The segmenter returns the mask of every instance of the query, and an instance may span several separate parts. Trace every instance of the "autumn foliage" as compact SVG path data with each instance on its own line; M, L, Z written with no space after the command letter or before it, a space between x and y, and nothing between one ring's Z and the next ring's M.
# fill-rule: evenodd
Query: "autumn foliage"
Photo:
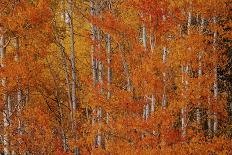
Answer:
M231 93L231 19L230 15L231 5L229 0L161 0L91 0L87 1L75 0L1 0L0 5L0 97L0 152L7 155L14 154L55 154L59 155L68 154L158 154L232 154L232 137L231 116L232 112Z

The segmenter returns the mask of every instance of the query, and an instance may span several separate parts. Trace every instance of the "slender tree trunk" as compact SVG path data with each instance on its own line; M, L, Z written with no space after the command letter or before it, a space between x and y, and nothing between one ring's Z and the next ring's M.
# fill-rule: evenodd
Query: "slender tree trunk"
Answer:
M166 91L167 83L166 70L164 70L163 73L163 80L164 86L163 91L162 104L162 108L164 108L165 109L167 105L167 96ZM163 49L163 63L165 66L167 59L167 49L165 46Z
M107 71L107 85L108 89L107 94L107 98L108 100L111 96L111 93L110 88L112 80L112 76L111 61L111 38L110 34L107 34L106 37L106 44L107 48L106 46L107 54L107 66L108 64Z
M57 37L56 36L56 41L58 46L60 50L60 52L62 63L63 68L65 73L65 77L67 88L67 90L68 102L71 113L70 114L70 121L73 122L73 116L74 110L73 112L72 91L72 79L70 82L69 68L66 56L65 49L64 44L63 46L62 40L61 40ZM63 11L62 15L65 23L68 24L70 24L71 16L70 18L69 12L68 14L66 10L65 1L63 0L60 2L62 3ZM69 8L71 9L72 2L70 0L69 3ZM54 26L56 27L56 22L54 22ZM70 29L71 31L71 28ZM72 41L72 38L71 39ZM71 48L72 50L72 47Z
M213 86L214 94L214 99L216 104L217 104L218 96L218 76L217 69L218 65L217 60L218 62L217 57L215 61L214 74L214 88ZM218 122L217 113L215 110L213 113L213 128L214 134L216 134L218 129ZM214 54L218 54L216 52L217 37L217 33L215 29L214 35L213 46ZM217 24L216 21L216 16L215 18L214 16L213 21L215 25Z
M142 26L142 42L144 50L147 50L147 32L145 23L143 23ZM145 106L144 104L143 111L143 117L145 121L148 119L150 111L149 103L147 102ZM143 138L143 135L142 136Z
M199 99L198 103L198 107L196 111L196 120L198 125L202 124L201 123L201 110L200 112L201 100L200 102L201 98L201 96L202 95L198 94L198 101ZM202 63L203 51L200 51L198 55L198 62L199 60L198 65L198 76L199 80L201 80L202 74ZM203 35L204 23L204 18L202 18L200 28L200 35ZM201 82L198 83L198 88L201 89Z
M187 133L187 103L185 106L181 108L181 136L183 140L185 140ZM182 88L183 86L182 93L182 98L184 102L188 102L186 91L187 91L188 82L187 78L188 70L188 66L186 67L182 66Z
M95 25L91 24L91 30L92 34L91 39L92 37L91 54L92 71L93 81L93 86L95 87L97 85L99 76L98 75L98 62L96 58L96 51L97 35L97 27ZM94 4L94 0L90 0L90 14L93 18L96 14L96 4ZM97 112L96 108L93 108L92 113L92 126L96 123L97 119L95 116L96 110ZM97 146L99 142L97 142L97 138L98 140L97 136L95 139L94 137L94 143L93 147ZM98 137L98 132L97 135Z
M155 99L154 95L152 95L151 100L151 114L154 113L155 109Z
M9 140L7 128L9 127L10 123L9 115L10 115L9 107L10 103L9 104L10 98L7 93L6 88L6 77L2 77L1 82L2 82L3 92L3 102L4 106L3 115L3 125L4 129L3 142L3 147L4 155L9 155ZM1 35L0 40L0 47L1 63L1 67L4 68L5 66L4 62L6 50L4 46L5 46L5 39L4 35Z
M55 73L52 68L51 64L48 60L47 58L47 62L50 73L52 76L55 88L55 97L56 101L59 114L60 118L59 120L59 124L61 128L60 134L61 134L63 145L63 147L66 152L68 151L68 147L66 134L64 128L64 115L61 103L62 103L62 101L60 97L61 95L61 93L59 89L59 84L57 80L57 77Z
M107 34L106 37L106 43L107 59L107 63L108 67L107 70L107 90L108 88L107 93L107 99L110 100L111 96L111 91L112 75L111 60L111 38L110 34ZM109 116L110 116L108 112L106 112L106 124L109 124ZM105 137L105 146L107 143L107 137ZM109 5L109 9L111 8L111 6L110 8L111 2ZM108 136L107 134L106 136Z
M181 135L183 139L184 140L185 140L187 133L186 126L187 128L187 111L186 107L185 107L181 109L181 132L182 130Z
M21 112L23 107L22 92L23 90L22 89L21 78L18 74L17 77L16 76L18 86L17 91L17 106L16 104L17 108L18 124L18 130L20 135L22 136L23 132L23 121L21 117ZM20 57L19 52L19 39L17 36L15 39L15 61L18 62L19 62ZM12 152L12 154L16 154L14 149ZM19 143L21 143L20 141Z
M188 81L187 77L189 73L189 65L187 62L186 67L182 66L182 77L183 93L183 99L185 103L186 101L186 106L184 106L181 110L181 125L182 133L181 133L183 140L186 138L187 134L187 112L188 98L186 93L188 88ZM190 31L192 19L192 13L190 12L189 11L188 16L187 31L187 35L190 35Z
M100 88L100 94L103 95L103 65L102 60L96 58L96 54L100 54L101 52L101 46L102 34L101 30L94 25L92 23L91 27L92 35L92 40L93 44L91 46L91 54L92 68L93 82L94 88L97 84ZM101 128L102 118L103 109L101 107L98 107L94 108L92 113L94 114L96 111L97 115L95 119L95 117L93 114L92 121L92 125L96 123L100 124L99 125L99 129L97 131L97 133L94 142L94 147L102 147L103 145L103 139L102 134L100 128ZM108 88L110 85L111 77L111 73L110 62L111 64L110 55L111 48L110 45L110 36L107 36L106 44L107 48L106 50L107 52L107 60L109 67L108 65L107 78L107 82ZM90 13L92 17L96 16L100 16L101 10L101 4L97 4L97 2L92 0L90 0ZM108 89L107 94L107 98L111 97L110 96L110 93Z
M92 40L91 50L91 54L92 70L93 79L94 87L97 83L97 62L95 56L96 52L95 54L96 50L96 26L92 24L91 24ZM95 16L95 12L96 8L95 9L94 1L92 0L90 0L90 13L93 18Z
M190 35L191 26L192 20L192 13L190 12L188 12L188 16L187 29L187 35Z
M69 102L69 106L71 111L70 118L71 116L71 123L73 120L73 116L72 118L73 114L72 101L71 91L72 93L71 87L71 83L69 78L69 74L68 70L69 70L65 54L65 49L62 44L61 46L60 44L60 49L62 61L63 66L65 74L65 78L68 92L67 90L67 93Z
M69 7L68 12L70 20L69 24L70 40L70 47L71 51L70 53L71 67L72 83L71 81L72 85L71 87L72 89L72 107L75 114L75 112L77 107L77 103L76 88L77 88L76 85L76 79L77 81L76 74L76 67L75 63L76 58L75 53L75 40L74 36L73 19L73 4L72 0L70 0L69 3Z
M102 95L103 91L103 65L102 60L98 60L98 79L100 88L100 92ZM101 36L102 38L101 34L102 36L101 31L98 27L97 33L98 45L98 52L101 53Z
M103 112L104 108L103 110L101 106L100 105L97 109L97 118L99 127L97 132L96 143L96 147L100 147L103 148L103 143L104 139L103 135L101 131ZM98 81L100 89L100 94L103 95L103 82L104 84L103 77L103 71L104 73L103 63L101 59L100 59L96 62L98 62L98 68L97 73L98 77ZM97 50L99 55L103 54L102 53L102 43L103 33L100 28L97 28ZM102 9L101 6L106 4L100 4L104 1L100 1L100 3L96 5L96 17L97 15L100 19Z
M154 30L155 32L155 27L151 27L153 28L150 28L150 48L151 52L154 52L155 46L156 45L155 41L155 37ZM150 16L151 20L151 24L153 21L152 16L151 18Z
M143 22L142 29L142 41L144 49L146 50L147 46L147 33L146 35L147 31L146 33L146 27L144 23Z
M166 91L167 87L166 89L167 85L167 78L166 73L167 75L166 70L167 55L168 50L167 47L163 47L163 56L162 54L163 59L164 60L162 60L165 67L164 66L163 77L163 87L164 85L163 90L162 103L162 107L164 110L167 106L167 96ZM167 21L166 20L166 16L164 14L163 16L163 22Z
M212 112L213 111L209 110L207 112L207 121L208 135L210 138L212 135L212 117L211 119L212 115ZM209 95L208 97L208 103L210 109L211 107L211 99Z
M150 112L149 104L146 104L144 107L144 111L143 116L144 120L147 120L149 116L149 110Z
M127 83L126 86L127 91L131 92L132 90L132 84L131 83L129 69L128 64L126 60L124 51L123 50L122 45L119 44L119 49L121 54L122 62L124 70L124 71L126 78Z
M20 117L21 117L22 103L22 91L20 78L18 75L17 78L18 87L17 94L17 102L18 112L18 116L19 126L18 126L20 134L22 134L22 121ZM17 36L15 40L15 45L16 53L15 58L16 62L19 62L20 57L19 56L19 39Z
M72 127L75 140L75 141L77 140L76 129L76 115L75 115L77 108L77 97L76 92L77 86L76 79L77 81L76 72L76 67L75 60L76 62L75 49L75 40L74 35L73 18L73 1L71 0L69 0L68 5L68 10L69 24L70 42L70 47L71 51L70 51L71 69L71 74L72 78L71 85L72 95L72 100L73 118ZM74 152L74 154L78 154L78 149L75 145Z

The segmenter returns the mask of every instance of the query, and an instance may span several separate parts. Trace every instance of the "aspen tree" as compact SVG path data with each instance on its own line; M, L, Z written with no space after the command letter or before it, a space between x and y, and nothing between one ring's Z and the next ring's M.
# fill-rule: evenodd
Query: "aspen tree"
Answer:
M71 88L72 104L73 116L72 128L74 136L75 141L77 141L76 128L77 130L76 123L76 116L75 114L77 110L78 104L77 93L76 95L77 87L77 83L76 66L76 56L75 45L74 28L74 24L73 19L74 21L73 14L73 6L74 8L73 0L69 0L68 3L68 10L67 10L69 31L70 37L70 52L71 70L71 78L72 76L71 84ZM78 151L79 153L77 146L75 146L74 149L74 153L75 155L79 154Z
M199 51L198 58L198 77L200 81L202 77L202 62L204 51ZM202 101L198 101L198 107L196 111L196 120L198 125L202 124L201 123L201 114L200 107L201 103L200 102ZM200 26L200 35L203 35L204 29L205 20L202 16ZM199 82L198 85L199 89L201 86L201 82ZM201 96L199 93L198 100L201 100Z
M187 95L186 93L188 90L188 83L189 85L188 78L189 70L189 66L188 61L186 65L187 66L182 66L182 75L183 91L182 89L183 93L183 101L187 103L185 103L186 105L182 108L181 109L181 128L182 132L181 134L183 139L187 138L186 137L187 131L187 118L188 120L187 113L188 113L187 108L189 100ZM187 31L187 35L190 35L191 24L192 20L192 12L190 12L192 11L188 12Z
M10 155L10 142L8 130L11 122L11 118L10 118L12 113L11 111L12 107L11 98L10 94L7 91L7 77L2 77L1 82L2 80L3 94L3 103L4 107L3 114L3 121L4 133L3 138L4 154L8 155L9 153ZM4 68L6 67L5 61L6 53L6 48L7 44L6 43L6 36L5 34L1 34L0 43L0 47L1 63L1 67ZM1 32L4 30L2 29L4 28L0 27Z
M214 72L214 83L213 87L214 97L215 102L217 102L218 98L218 70L217 72L218 68L218 61L217 63L218 56L217 56L215 61ZM217 112L213 112L213 130L216 135L218 128L218 119ZM216 54L217 40L217 33L216 29L213 33L213 50L216 55L218 54ZM215 16L213 18L213 23L216 27L217 21L215 20L217 20Z

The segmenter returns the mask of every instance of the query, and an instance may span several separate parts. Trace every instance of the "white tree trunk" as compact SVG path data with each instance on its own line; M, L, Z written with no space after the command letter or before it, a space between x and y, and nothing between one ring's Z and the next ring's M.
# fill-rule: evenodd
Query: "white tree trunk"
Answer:
M216 59L214 70L214 88L213 86L214 94L214 98L217 103L218 97L218 78L217 67L218 63L217 65L217 61ZM217 133L218 127L218 123L217 112L213 112L213 129L214 133ZM217 33L215 30L214 35L213 46L214 54L216 54L216 48L217 44L216 46L217 40ZM213 21L215 25L217 24L216 21L216 16L215 18L214 16Z
M164 86L163 91L162 104L162 108L164 108L165 109L167 105L167 96L166 92L167 82L166 77L167 79L166 75L166 71L163 71L163 80ZM163 63L165 66L167 59L167 49L165 46L163 49Z
M21 79L21 78L18 74L17 76L17 82L18 86L17 91L17 108L18 124L18 130L20 135L24 134L23 133L23 121L21 117L21 112L23 107L22 94ZM14 44L15 48L15 61L18 62L19 62L20 57L19 54L19 39L17 36L15 39L15 46ZM16 154L15 150L12 150L12 154ZM19 143L21 143L20 141Z
M167 105L167 96L166 92L167 82L166 77L167 79L166 74L167 74L165 69L163 72L163 89L162 104L162 108L165 109ZM167 61L167 54L168 50L167 52L167 47L163 47L163 49L162 60L165 67L164 68L166 68L166 66L165 66ZM164 19L162 19L164 23L166 20L166 16L164 15L161 17Z
M97 83L97 66L96 66L97 64L95 56L96 46L96 32L97 30L95 25L91 24L91 29L92 35L91 39L92 37L92 42L93 42L91 46L91 58L92 68L92 72L94 87ZM93 18L95 15L95 11L96 9L94 5L94 1L92 0L90 0L90 13Z
M198 62L199 60L198 65L198 74L199 80L202 76L202 61L203 51L200 51L198 55ZM198 107L196 113L196 120L198 125L202 124L201 123L201 115L200 106L201 102L200 104L201 95L199 93L198 95L198 99L199 99L198 103ZM204 18L202 18L201 22L200 31L200 35L203 35L204 23ZM200 90L201 86L201 82L198 83L198 87Z
M142 26L142 43L145 51L147 48L147 32L145 23L143 23ZM149 109L149 103L147 103L143 108L143 116L144 120L147 120L149 116L150 110L149 111L150 107Z
M98 79L100 87L100 92L102 95L103 91L103 64L100 59L99 61L98 59ZM99 28L97 32L98 45L98 49L100 52L101 48L101 33Z
M10 118L9 120L10 113L9 106L10 102L9 104L10 99L8 95L7 96L6 87L6 77L4 77L1 79L3 90L3 102L4 106L3 115L3 124L4 130L3 141L3 145L4 155L9 155L9 142L7 128L8 128L10 124ZM4 61L5 57L5 39L4 35L1 35L0 40L0 50L1 62L1 66L2 68L5 67Z
M142 26L142 41L144 49L148 48L147 47L147 40L146 27L144 23Z
M188 102L188 98L186 94L187 89L188 85L188 81L187 76L189 72L189 64L186 64L186 67L182 66L182 77L183 93L183 98L184 102L187 102ZM187 134L187 103L186 104L186 106L181 109L181 126L182 132L181 134L183 139L185 139ZM187 31L187 35L190 35L190 31L192 19L192 14L190 11L188 14Z
M71 0L69 0L68 5L68 13L69 21L68 26L69 24L70 41L70 47L71 51L70 51L71 69L71 77L72 75L71 87L72 93L71 91L72 101L73 119L72 126L74 137L76 142L77 138L76 131L76 115L75 115L77 108L77 97L76 93L77 85L76 80L77 82L76 71L76 66L75 45L74 31L73 22L73 1ZM76 145L74 148L74 154L78 154L78 149Z
M76 89L76 79L77 81L76 74L76 67L75 62L76 64L75 59L76 59L75 52L75 40L74 36L73 19L73 4L72 0L70 0L69 5L68 13L70 20L69 25L70 41L70 47L71 51L70 55L71 65L72 69L71 67L72 81L72 107L74 111L76 110L77 106Z
M108 89L107 94L107 98L108 100L111 96L111 93L110 88L112 80L112 76L111 61L111 39L110 34L107 34L106 37L106 44L107 48L106 46L107 56L107 66L108 64L107 71L107 83Z
M181 108L181 136L183 139L183 141L186 137L187 133L187 105ZM187 100L186 90L187 92L188 81L186 75L187 77L188 71L188 66L186 67L182 66L182 83L183 87L182 92L182 100L185 102L187 102L188 98Z
M97 32L97 29L95 25L91 24L91 30L92 34L91 39L92 37L91 53L92 72L93 80L93 86L95 87L98 81L97 69L98 67L97 61L95 57L96 57L95 52L96 52L96 48L97 34L96 36ZM90 14L93 18L95 16L96 12L96 8L94 4L94 0L90 0ZM96 118L95 116L96 110L97 109L93 108L92 112L92 116L91 123L92 121L92 125L93 127L96 122ZM95 141L93 145L95 146L93 146L94 148L97 144L96 139L98 138L95 138Z
M181 135L184 140L187 134L187 129L186 131L187 123L187 114L186 107L185 107L181 109L181 132L182 130Z
M187 29L187 33L189 36L190 32L191 25L192 19L192 13L190 12L188 12L188 16Z

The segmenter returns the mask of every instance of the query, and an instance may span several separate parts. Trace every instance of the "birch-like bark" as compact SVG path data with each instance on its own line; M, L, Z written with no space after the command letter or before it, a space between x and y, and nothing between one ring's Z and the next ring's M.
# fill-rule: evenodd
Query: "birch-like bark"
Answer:
M107 85L108 89L107 94L107 98L108 100L111 96L111 93L110 88L112 81L112 76L111 61L111 38L110 34L107 34L106 37L106 43L107 59L107 66L108 64L107 71Z
M187 102L188 102L188 98L186 92L187 92L188 82L187 75L188 77L189 71L189 65L187 62L186 67L182 66L182 77L183 93L183 98L184 102ZM181 110L181 131L182 129L181 135L183 139L185 139L187 135L187 103L186 103L186 107L185 105ZM190 35L190 30L192 19L192 14L190 11L188 14L187 31L187 35Z
M111 97L111 91L112 75L111 60L111 38L110 34L107 34L106 37L106 43L107 59L107 63L108 67L107 68L107 99L109 100ZM106 112L106 124L110 123L109 122L109 114L110 113ZM109 9L111 4L111 2L109 5ZM105 141L106 143L106 138Z
M100 93L103 94L103 64L101 59L97 59L96 61L97 69L98 83L100 87ZM97 53L101 55L102 51L101 45L102 37L102 32L100 28L99 27L96 29L97 49ZM100 1L99 3L95 5L95 11L96 9L95 13L98 18L102 18L101 17L102 6L106 4L103 4L104 1Z
M147 120L149 116L149 110L150 112L149 104L147 104L144 106L144 110L143 115L144 120Z
M181 131L182 129L181 135L184 140L185 138L187 133L186 129L187 125L186 121L187 119L187 114L186 116L187 110L186 112L186 107L183 107L181 110Z
M111 50L112 39L110 34L106 34L106 48L107 64L107 99L110 100L111 96L111 92L112 76L111 60L112 58L111 59L111 54L112 48ZM103 138L102 136L103 141L102 142L102 146L104 149L107 143L107 139L108 135L106 134ZM106 124L109 124L110 115L109 112L106 112L105 120ZM112 2L111 0L107 0L108 9L111 10L112 10Z
M98 79L100 87L100 92L102 95L103 91L103 64L101 60L98 60ZM101 50L101 33L99 28L97 32L98 46L98 52L102 51Z
M200 79L202 76L202 63L203 51L200 51L198 55L198 78ZM198 103L198 107L196 111L196 120L198 125L202 124L201 123L201 117L200 104L201 106L200 100L201 96L202 95L198 94L198 99L199 99ZM201 20L200 31L200 35L203 35L204 23L204 19L203 16ZM201 82L198 83L198 87L200 90L201 86Z
M17 92L17 101L18 117L18 123L19 121L18 129L20 134L22 134L22 122L21 118L22 102L22 91L20 78L21 77L17 76L17 81L18 85ZM15 48L16 52L15 59L16 62L19 62L19 39L17 36L15 39Z
M192 13L190 12L188 12L188 16L187 29L187 35L190 35L190 31L192 19Z
M166 77L167 78L166 74L167 74L165 69L163 72L163 85L164 85L163 89L162 104L162 108L165 109L167 105L167 98L166 89L167 85L167 81ZM163 49L162 60L165 67L164 68L166 69L167 55L167 47L163 47ZM167 16L163 15L163 19L162 19L164 23L166 21L166 17Z
M103 141L104 141L101 130L101 127L103 111L102 107L101 106L97 108L97 118L99 126L99 127L96 139L96 147L102 147L103 149ZM103 95L103 71L104 71L102 59L101 61L100 59L96 62L98 62L98 68L97 73L98 77L98 81L100 88L100 94ZM97 46L98 52L101 56L102 52L102 47L101 49L103 33L100 28L97 28ZM101 2L97 5L96 6L96 17L97 15L100 19L101 17L102 6L108 3L102 4L103 2L104 1L99 1Z
M97 34L97 27L95 25L91 24L91 30L92 34L91 39L92 39L91 52L91 56L92 70L93 84L94 88L98 82L98 62L96 58L96 50ZM94 4L94 0L90 0L90 14L93 18L96 14L96 5ZM95 116L95 114L97 110L94 108L92 111L92 126L96 123L97 119ZM94 143L95 146L94 147L98 145L97 138L96 136ZM97 135L98 137L98 134Z
M10 124L9 115L10 115L9 112L9 106L8 108L9 102L8 104L9 98L7 94L6 87L6 77L2 77L1 81L3 89L3 102L4 106L3 115L3 125L4 129L3 142L3 151L5 155L9 155L9 141L8 136L7 129ZM1 35L0 40L0 49L1 63L1 67L4 68L5 66L4 62L6 49L5 49L4 45L5 47L5 39L4 35Z
M162 104L162 108L164 108L165 109L167 105L167 96L166 92L167 82L166 77L167 79L166 75L166 71L164 71L163 74L163 78L164 86L163 91ZM166 65L167 57L167 49L165 46L163 49L163 64Z
M99 68L98 62L96 58L96 53L97 45L96 47L97 39L98 39L97 36L97 27L95 25L91 24L91 31L92 33L91 37L92 41L91 50L91 56L92 72L93 82L93 86L96 87L96 84L97 86L99 76L98 75L98 66ZM93 18L96 14L96 4L93 3L95 3L94 0L90 0L90 14ZM95 107L92 111L92 127L97 121L97 116L96 118L95 113L97 113L97 111ZM99 142L98 141L98 132L97 135L94 139L94 146L92 147L96 147L97 146Z
M95 54L96 50L96 31L97 29L95 25L91 24L92 40L91 51L91 55L92 71L93 81L94 87L97 83L97 62L95 56L96 52ZM90 0L90 13L93 18L95 16L95 12L96 8L95 9L94 1L92 0Z
M154 95L150 95L152 96L150 97L146 95L145 96L145 100L146 100L151 103L149 104L151 105L147 104L148 106L147 110L148 108L147 113L150 114L154 113L156 104L156 101Z
M102 135L100 129L98 129L96 139L96 145L95 143L96 147L101 147L102 145ZM97 110L97 119L99 126L100 127L101 127L102 113L102 109L100 106Z
M12 109L12 98L10 94L8 92L7 95L7 103L6 107L7 117L7 127L10 127L11 123ZM8 143L7 141L9 148L10 146L10 139L8 136ZM8 149L9 153L9 155L11 151L10 148Z
M155 99L154 95L152 95L151 100L151 114L153 114L155 110Z
M186 138L187 132L187 105L185 105L185 106L181 108L181 136L183 140ZM188 82L187 78L188 70L188 66L186 67L182 66L182 87L183 85L182 94L182 98L184 102L187 102L187 96L186 94Z
M18 122L18 131L21 136L23 133L23 121L21 117L21 113L23 106L22 101L23 103L22 98L22 91L21 82L21 78L18 74L16 78L18 86L17 91L17 106L16 104L17 108ZM15 45L14 43L15 49L15 61L18 62L19 62L20 57L19 54L19 39L17 36L15 39ZM16 154L14 150L13 149L12 154Z
M76 79L77 81L76 72L76 66L75 45L74 31L73 20L73 2L74 1L70 0L68 2L68 8L69 24L70 42L70 47L71 51L70 52L71 70L72 82L71 80L72 100L73 118L72 127L75 139L75 141L77 140L76 129L76 118L75 113L77 109L77 97L76 92L77 86ZM78 154L78 149L76 145L74 148L74 154Z
M217 58L216 60L214 70L214 88L213 86L214 94L214 99L216 103L218 99L218 76L217 69L218 65L217 62ZM213 112L213 128L214 134L216 134L218 129L218 123L217 112ZM216 52L217 37L217 33L215 29L214 35L213 46L214 54L218 54ZM217 23L216 21L216 17L214 17L213 19L213 23L215 24L215 27Z
M101 133L98 129L96 139L96 147L100 147L102 143L102 138Z
M142 26L142 42L144 50L148 49L147 48L147 32L145 23L143 23ZM146 105L144 105L143 110L143 117L145 121L148 119L150 111L149 103L146 103Z
M93 84L95 88L97 84L98 84L100 88L100 94L103 95L103 65L102 61L96 58L97 53L100 53L101 51L101 47L102 33L99 27L98 29L95 25L91 24L92 37L92 41L93 43L91 46L91 56L92 68ZM111 64L110 55L111 50L110 41L110 36L107 36L106 44L107 60L108 65L109 65L107 69L107 84L109 88L111 81L111 73L110 62ZM102 118L103 109L100 107L96 107L98 108L94 108L92 112L92 125L95 125L93 124L98 123L101 128ZM92 0L90 0L90 13L92 17L96 16L100 16L101 10L101 5L104 5L102 4L97 4L97 2ZM94 147L100 147L102 146L103 138L99 128L98 131L94 141ZM108 88L107 94L107 98L109 98L110 97L110 93ZM97 113L97 116L94 116L94 113Z
M76 58L75 53L75 40L74 35L73 18L73 2L74 1L70 0L69 3L68 13L70 21L69 24L70 41L70 47L71 51L70 52L71 67L72 83L71 81L72 85L72 107L75 114L75 112L77 107L77 103L76 88L77 88L76 85L76 79L77 81L76 72L76 66L75 62Z
M142 25L142 41L144 49L146 50L147 46L147 33L146 35L147 31L146 33L146 27L144 23Z
M150 97L146 95L145 96L146 99L149 103L148 103L144 106L143 119L144 117L146 121L149 116L149 114L150 114L154 113L155 109L155 98L153 94L152 93L151 97ZM150 36L149 40L150 44L150 49L153 54L155 46L155 41L154 28L150 28ZM143 22L142 31L142 40L143 46L146 51L147 48L147 32L145 24ZM150 15L150 21L152 24L152 18ZM150 103L150 105L148 104Z

